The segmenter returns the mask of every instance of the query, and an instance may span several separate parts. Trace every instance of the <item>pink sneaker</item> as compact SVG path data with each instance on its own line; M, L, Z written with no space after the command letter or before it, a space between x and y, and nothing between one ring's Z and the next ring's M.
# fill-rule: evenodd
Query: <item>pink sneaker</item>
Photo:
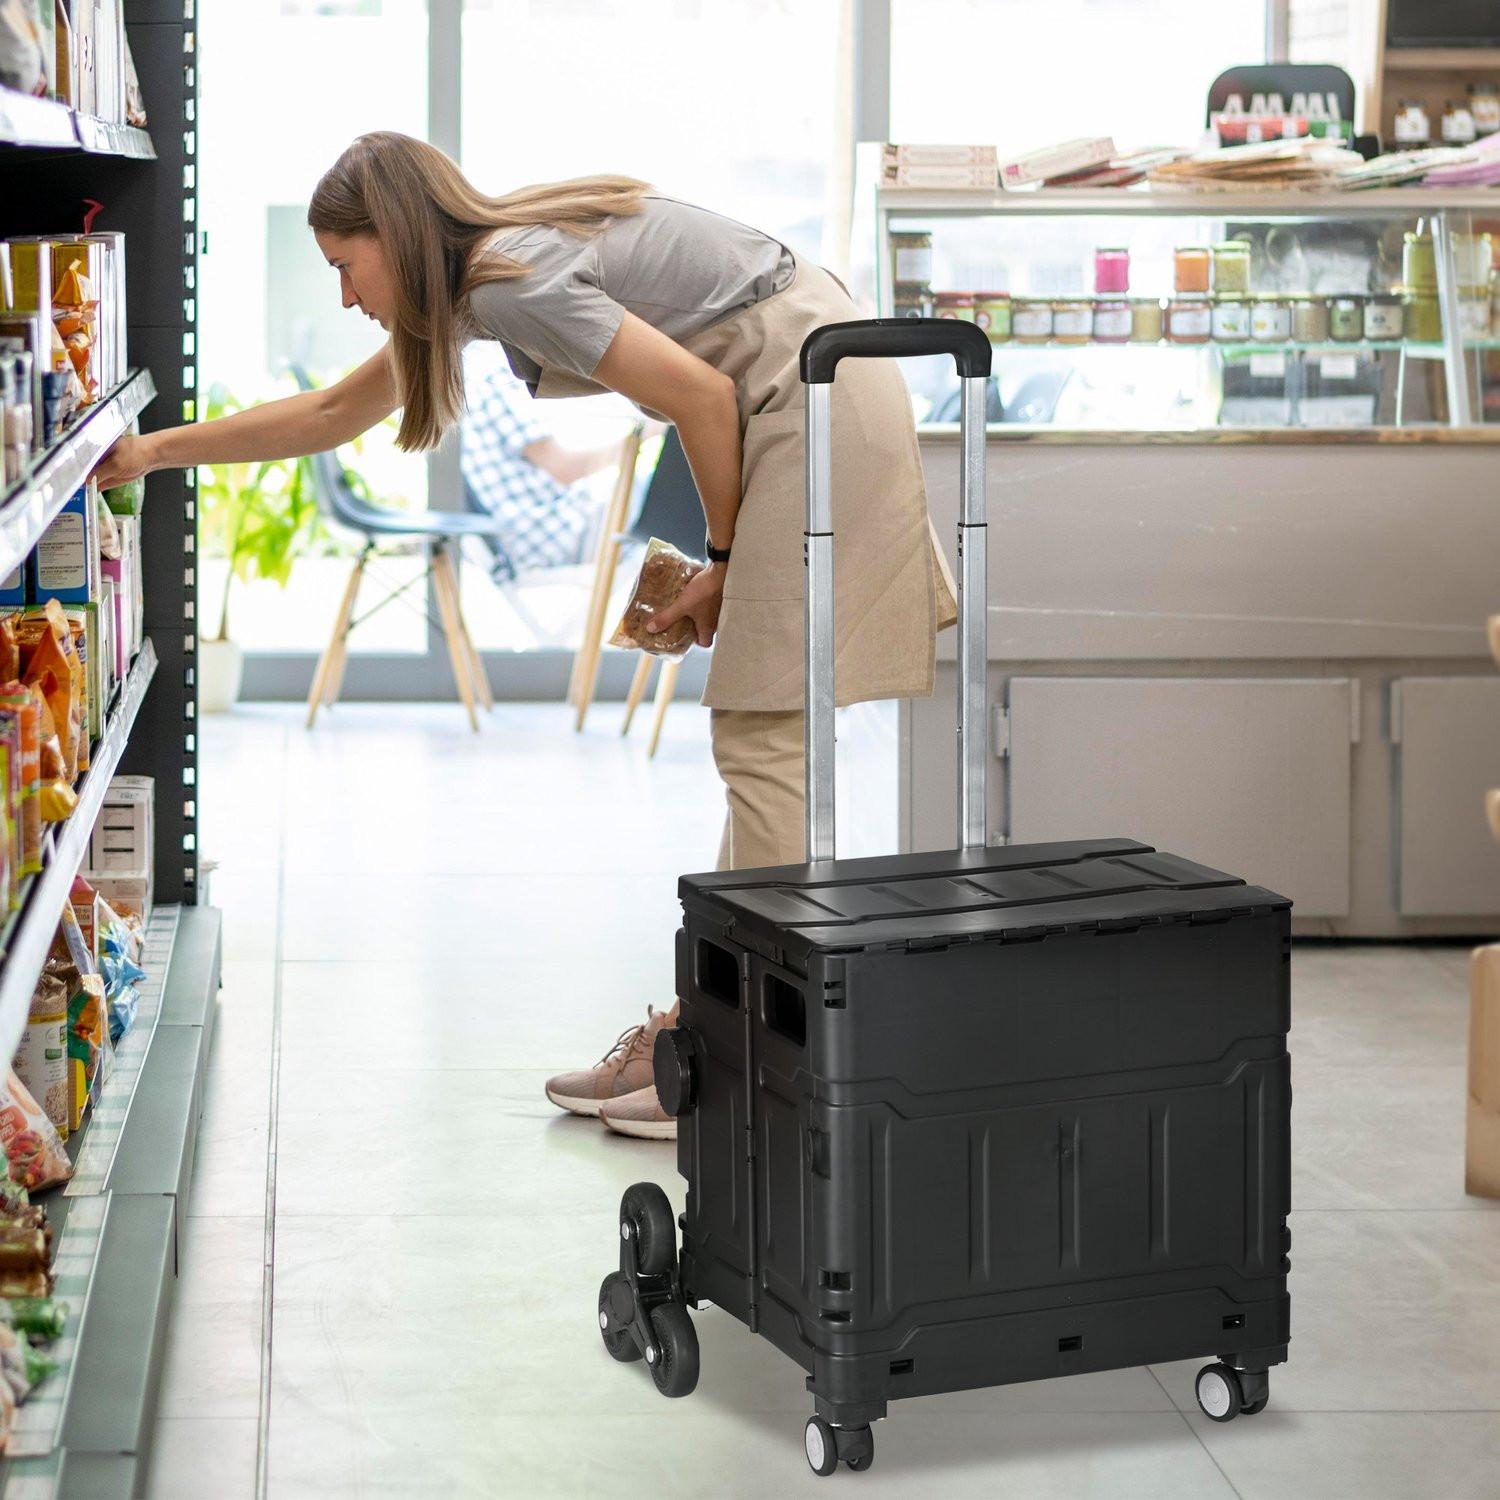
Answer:
M654 1084L606 1101L598 1111L599 1117L611 1130L624 1135L644 1139L675 1141L677 1137L677 1121L661 1108Z
M562 1074L550 1079L544 1087L548 1099L560 1108L579 1115L597 1116L603 1102L653 1086L653 1049L656 1035L667 1021L667 1013L648 1007L648 1021L626 1029L594 1068Z

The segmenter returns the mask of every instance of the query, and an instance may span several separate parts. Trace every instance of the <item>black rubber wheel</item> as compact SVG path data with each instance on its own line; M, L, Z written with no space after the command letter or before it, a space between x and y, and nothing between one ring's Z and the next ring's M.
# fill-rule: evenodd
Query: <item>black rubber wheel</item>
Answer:
M850 1459L846 1461L849 1468L855 1472L862 1472L869 1469L873 1462L873 1450L871 1452L859 1458Z
M1256 1415L1265 1410L1269 1398L1267 1394L1252 1403L1242 1406L1242 1414L1248 1416Z
M604 1279L600 1289L598 1305L601 1336L605 1346L612 1358L620 1362L632 1362L641 1360L642 1356L627 1328L611 1332L606 1325L606 1315L612 1292L617 1284L625 1288L628 1297L628 1283L620 1272L613 1272Z
M679 1303L667 1302L653 1309L650 1314L650 1322L656 1342L656 1358L650 1362L653 1380L660 1394L672 1398L686 1396L695 1389L699 1374L699 1347L694 1327L687 1309Z
M1201 1369L1195 1381L1195 1394L1200 1408L1207 1417L1218 1422L1230 1422L1243 1410L1243 1397L1237 1373L1224 1363L1214 1363Z
M825 1477L835 1472L839 1461L834 1430L824 1419L815 1415L807 1420L804 1436L805 1453L810 1467L815 1474Z
M622 1227L629 1224L636 1243L637 1264L640 1274L663 1275L672 1268L676 1255L675 1225L670 1204L663 1190L656 1183L638 1183L627 1189L622 1199L620 1214Z

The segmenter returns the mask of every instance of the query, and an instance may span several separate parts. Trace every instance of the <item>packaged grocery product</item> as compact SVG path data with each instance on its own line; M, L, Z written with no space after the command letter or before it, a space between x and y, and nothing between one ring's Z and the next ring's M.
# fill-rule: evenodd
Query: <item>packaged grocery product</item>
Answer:
M0 1218L0 1296L12 1298L45 1298L52 1290L45 1237L42 1231L28 1223Z
M39 872L41 867L41 821L39 800L40 766L39 716L36 704L30 693L19 682L0 679L0 714L14 714L17 720L21 750L19 815L21 856L19 872L22 876Z
M71 259L67 268L56 281L53 299L54 324L62 338L72 365L84 387L84 406L98 399L99 387L94 351L98 336L98 302L92 280L86 273L86 262L81 258Z
M0 1147L9 1159L9 1178L31 1192L69 1180L73 1171L59 1134L12 1067L0 1087ZM18 1221L0 1219L0 1232Z
M68 994L62 978L44 968L37 980L14 1064L15 1072L64 1140L69 1132L69 1084L67 1038Z
M684 618L665 631L654 634L646 629L647 622L657 613L674 603L687 585L703 568L703 564L690 559L670 544L653 537L649 542L633 594L610 641L616 647L637 648L652 654L670 658L683 657L696 641L696 629L692 620Z
M33 684L30 689L38 712L39 778L38 806L42 823L62 821L68 817L76 806L77 799L66 773L66 764L48 700L42 684Z
M8 1383L0 1380L0 1454L5 1451L16 1420L16 1404Z
M32 1382L30 1378L25 1352L29 1346L26 1340L8 1325L0 1324L0 1379L9 1387L12 1398L18 1403L23 1402L30 1393Z
M29 695L21 695L13 700L0 689L0 743L6 751L6 775L0 786L4 791L6 816L9 823L9 840L8 847L12 909L19 904L19 887L25 864L24 854L26 809L25 804L25 758L21 714L21 701L29 702Z
M41 682L52 712L69 782L78 774L79 743L84 727L84 673L74 651L72 634L60 604L50 600L46 605L28 611L19 619L18 630L23 683ZM48 685L45 680L49 673L53 681Z
M137 984L145 978L145 973L132 956L139 948L134 936L123 920L116 917L106 925L101 922L99 969L105 983L111 1042L116 1042L133 1026L139 998Z
M43 1295L34 1297L20 1296L10 1298L10 1323L16 1330L44 1343L52 1342L61 1337L65 1329L69 1308L66 1302Z
M29 1384L33 1388L60 1367L58 1361L35 1347L28 1341L23 1341L23 1350Z

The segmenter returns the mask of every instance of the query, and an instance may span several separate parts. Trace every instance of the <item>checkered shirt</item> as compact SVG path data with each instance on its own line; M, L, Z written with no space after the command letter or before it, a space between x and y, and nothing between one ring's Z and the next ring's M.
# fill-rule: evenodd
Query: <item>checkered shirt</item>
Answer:
M523 382L513 374L498 342L477 339L463 350L467 406L461 434L461 470L474 503L505 524L492 550L496 557L491 571L500 579L513 579L518 572L583 563L598 503L585 490L567 488L523 455L526 447L549 436L548 428L536 416L533 400Z

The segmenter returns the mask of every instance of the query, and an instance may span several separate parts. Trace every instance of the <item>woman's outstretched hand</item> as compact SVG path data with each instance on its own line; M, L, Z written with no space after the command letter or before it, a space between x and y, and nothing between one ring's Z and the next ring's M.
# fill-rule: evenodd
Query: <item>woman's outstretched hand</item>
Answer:
M691 618L695 627L698 646L705 647L712 645L717 630L727 564L709 563L687 583L675 603L657 612L647 624L647 631L654 634L666 629L685 617Z
M154 469L148 437L127 435L121 437L105 455L95 468L94 475L101 490L115 486L150 472Z

